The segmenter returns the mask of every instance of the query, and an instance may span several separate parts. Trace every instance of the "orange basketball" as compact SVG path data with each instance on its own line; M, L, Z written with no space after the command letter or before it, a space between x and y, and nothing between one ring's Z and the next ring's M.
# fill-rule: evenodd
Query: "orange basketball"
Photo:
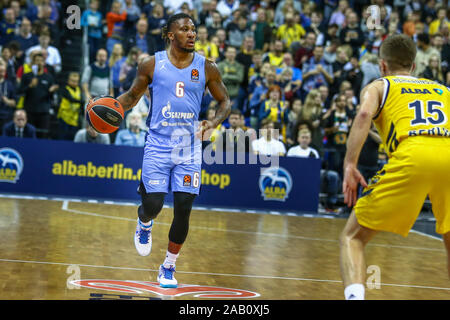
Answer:
M122 106L118 100L112 97L108 96L102 96L93 99L89 103L86 108L86 119L89 124L99 133L108 134L116 131L119 127L124 118L124 111Z

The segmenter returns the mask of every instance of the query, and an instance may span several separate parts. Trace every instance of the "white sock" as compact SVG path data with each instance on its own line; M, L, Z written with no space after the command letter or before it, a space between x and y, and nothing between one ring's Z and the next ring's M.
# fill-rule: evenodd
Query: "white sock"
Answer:
M176 259L178 258L179 254L174 254L167 251L165 260L163 264L164 267L167 268L175 267Z
M143 222L139 219L139 223L141 227L142 228L146 230L151 230L152 224L152 220L149 220L151 221L145 223Z
M347 286L344 291L345 299L348 300L364 300L365 290L364 285L362 284L352 284L348 286Z

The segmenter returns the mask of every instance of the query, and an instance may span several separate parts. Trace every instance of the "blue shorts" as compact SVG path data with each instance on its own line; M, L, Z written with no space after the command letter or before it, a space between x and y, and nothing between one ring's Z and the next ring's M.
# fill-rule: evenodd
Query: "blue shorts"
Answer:
M153 193L157 192L168 193L169 191L176 192L184 192L198 195L201 182L201 143L190 143L191 137L180 137L177 142L172 138L152 133L147 135L144 151L141 179L147 193Z

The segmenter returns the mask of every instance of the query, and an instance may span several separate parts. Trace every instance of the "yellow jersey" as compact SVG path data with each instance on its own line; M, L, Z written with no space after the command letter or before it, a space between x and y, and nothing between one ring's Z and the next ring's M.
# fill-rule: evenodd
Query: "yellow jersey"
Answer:
M450 137L450 92L447 87L431 80L409 76L388 76L378 79L384 82L384 91L382 101L378 110L373 119L381 138L388 156L390 157L401 141L409 137L420 136Z

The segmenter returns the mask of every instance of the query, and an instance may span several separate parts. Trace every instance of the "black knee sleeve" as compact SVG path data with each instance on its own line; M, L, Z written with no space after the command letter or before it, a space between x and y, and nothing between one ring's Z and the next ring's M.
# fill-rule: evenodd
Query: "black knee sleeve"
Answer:
M193 202L196 196L197 195L183 192L174 192L174 216L172 224L169 233L169 240L177 244L183 244L187 237L188 232L189 228L189 220Z
M164 203L165 193L146 193L145 188L141 182L140 190L141 198L141 204L138 209L138 215L140 220L145 223L151 221L149 220L155 219L162 209Z

